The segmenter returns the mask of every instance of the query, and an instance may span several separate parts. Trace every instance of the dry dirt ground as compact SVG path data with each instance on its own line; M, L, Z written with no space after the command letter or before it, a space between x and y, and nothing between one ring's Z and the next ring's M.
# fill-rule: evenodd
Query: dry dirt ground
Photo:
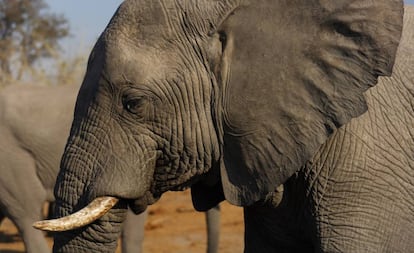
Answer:
M149 208L149 214L145 230L144 249L144 253L205 253L206 245L205 218L204 214L194 211L191 202L189 191L183 192L168 192L155 204ZM221 228L219 253L232 253L243 252L243 216L242 209L228 204L229 203L221 203ZM0 227L0 253L20 253L24 252L24 247L16 229L10 221L5 219ZM48 238L50 245L52 245L52 239ZM116 253L121 253L119 248Z

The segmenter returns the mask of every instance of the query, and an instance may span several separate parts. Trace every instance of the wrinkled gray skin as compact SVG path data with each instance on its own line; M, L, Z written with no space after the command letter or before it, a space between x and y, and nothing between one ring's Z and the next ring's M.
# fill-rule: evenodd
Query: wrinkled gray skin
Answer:
M247 251L270 252L413 252L414 245L414 121L414 6L407 6L405 12L403 36L398 51L392 77L380 78L378 85L365 93L368 105L368 112L347 124L334 133L309 162L293 177L284 186L283 200L277 208L268 203L261 203L245 209L246 235Z
M91 54L86 75L79 93L70 135L62 160L55 190L58 215L65 216L82 208L98 196L115 196L122 200L102 218L83 228L56 234L54 252L113 252L128 206L138 213L168 190L181 190L191 186L194 206L199 210L207 210L225 198L233 204L245 206L246 234L246 252L301 252L367 252L374 244L376 252L386 252L389 248L402 251L410 246L412 207L412 174L409 166L384 166L404 162L412 165L412 137L409 133L411 107L406 85L385 84L364 96L365 91L376 84L378 75L390 75L401 33L403 7L400 0L357 1L280 1L266 0L244 1L218 0L180 1L127 0L122 4L101 36ZM281 184L285 184L284 195L279 209L268 208L262 199ZM372 120L359 128L351 124L338 131L340 127L361 115ZM305 208L299 205L304 202L292 201L295 197L309 201ZM337 165L342 161L345 166L332 168L327 162ZM280 193L275 193L272 203L278 202ZM404 139L408 149L396 143ZM369 134L358 134L363 129L369 129ZM374 140L388 140L378 146ZM273 239L279 236L288 238L284 241ZM392 90L398 97L389 97ZM340 138L346 132L347 138Z
M79 86L40 87L24 85L11 85L1 91L0 96L0 191L0 221L5 217L10 218L17 227L23 238L27 253L42 253L50 251L41 231L32 228L32 223L42 218L41 210L44 203L54 201L53 190L59 167L59 163L69 131L70 126L73 116L73 110ZM122 252L141 252L142 242L144 234L144 228L147 212L135 216L130 211L123 228ZM208 214L208 229L219 230L219 213L212 209ZM209 252L217 252L218 240L218 233L209 233Z

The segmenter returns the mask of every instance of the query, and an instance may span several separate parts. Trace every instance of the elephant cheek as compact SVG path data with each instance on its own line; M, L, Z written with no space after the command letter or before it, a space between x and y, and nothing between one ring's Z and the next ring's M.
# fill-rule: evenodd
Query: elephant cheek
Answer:
M118 154L111 157L105 163L105 167L99 167L97 172L89 189L88 196L89 199L95 199L96 197L107 196L112 196L123 199L132 200L140 200L140 205L147 204L151 204L152 196L150 193L151 186L153 185L155 165L157 156L155 151L147 152L138 151L134 152L129 152L125 154Z

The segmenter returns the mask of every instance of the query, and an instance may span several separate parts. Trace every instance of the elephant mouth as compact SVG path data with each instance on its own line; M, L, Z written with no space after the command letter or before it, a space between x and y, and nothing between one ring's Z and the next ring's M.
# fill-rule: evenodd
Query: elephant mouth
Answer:
M128 205L131 210L136 214L139 214L145 211L148 205L150 205L156 202L160 197L160 195L155 195L149 191L142 197L134 200L128 200Z

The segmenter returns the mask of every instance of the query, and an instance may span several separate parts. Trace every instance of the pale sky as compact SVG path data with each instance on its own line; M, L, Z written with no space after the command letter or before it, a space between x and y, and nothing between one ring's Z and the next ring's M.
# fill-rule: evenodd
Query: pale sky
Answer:
M102 32L112 16L122 1L123 0L44 0L49 6L51 11L55 13L62 14L68 19L70 26L71 37L62 42L62 46L69 55L76 55L82 53L88 53L100 34ZM73 51L71 53L67 51Z

